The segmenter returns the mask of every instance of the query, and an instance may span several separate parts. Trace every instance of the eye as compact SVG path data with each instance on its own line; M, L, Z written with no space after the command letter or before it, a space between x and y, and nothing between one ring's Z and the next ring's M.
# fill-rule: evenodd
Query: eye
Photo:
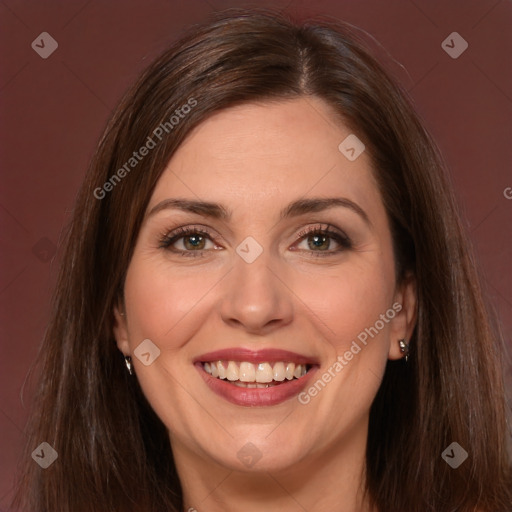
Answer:
M299 239L299 243L295 246L297 250L301 250L316 253L315 256L326 256L338 253L352 247L352 243L348 237L342 232L328 225L324 226L310 226L298 234Z
M186 227L181 227L169 233L164 235L160 241L159 247L177 253L188 256L200 256L202 251L211 250L219 247L212 241L213 236L206 228Z

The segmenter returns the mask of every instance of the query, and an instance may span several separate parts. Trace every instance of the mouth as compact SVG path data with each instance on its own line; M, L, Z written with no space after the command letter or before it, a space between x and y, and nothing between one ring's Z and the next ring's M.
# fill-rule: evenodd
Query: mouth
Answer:
M278 404L300 393L319 366L316 360L287 351L275 350L262 350L255 352L243 349L230 349L202 355L193 362L210 389L215 393L233 404L244 406L266 406Z

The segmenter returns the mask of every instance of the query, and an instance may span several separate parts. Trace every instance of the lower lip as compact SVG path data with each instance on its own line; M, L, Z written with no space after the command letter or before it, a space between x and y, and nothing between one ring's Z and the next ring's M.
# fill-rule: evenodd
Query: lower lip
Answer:
M285 381L281 384L265 388L243 388L230 383L229 381L216 378L213 377L205 371L201 363L196 363L195 365L202 377L213 392L230 402L236 405L249 407L254 406L270 406L279 404L297 395L304 389L314 373L318 368L314 365L305 376L289 381Z

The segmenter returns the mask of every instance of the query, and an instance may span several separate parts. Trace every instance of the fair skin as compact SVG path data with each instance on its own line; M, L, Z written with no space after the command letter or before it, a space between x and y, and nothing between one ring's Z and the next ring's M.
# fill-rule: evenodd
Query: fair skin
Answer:
M212 512L281 510L285 512L340 510L354 512L371 510L362 495L369 409L381 382L387 360L402 358L397 340L410 337L414 328L416 304L413 281L397 285L390 229L367 152L350 162L337 147L351 133L321 100L309 97L286 101L246 104L216 113L193 130L169 162L152 195L126 276L123 304L116 309L115 335L120 351L132 356L135 374L149 402L168 430L187 508ZM193 362L204 353L234 347L251 350L281 349L304 355L316 363L308 389L327 372L330 381L305 403L294 396L274 405L239 406L212 391ZM222 219L169 207L147 214L163 201L177 198L221 204L232 216ZM341 206L280 218L280 211L295 200L344 197L361 209ZM402 306L368 341L349 361L344 355L363 331L373 326L396 302ZM135 348L147 338L161 351L159 357L147 367L134 355ZM199 240L189 233L163 248L160 239L182 225L211 233ZM246 262L235 249L250 235L264 251L251 263ZM329 224L329 230L346 235L351 241L346 247L331 237L315 239L315 234L303 234L305 228L325 229ZM340 356L345 361L341 372L331 369ZM240 455L256 455L257 461L251 465Z

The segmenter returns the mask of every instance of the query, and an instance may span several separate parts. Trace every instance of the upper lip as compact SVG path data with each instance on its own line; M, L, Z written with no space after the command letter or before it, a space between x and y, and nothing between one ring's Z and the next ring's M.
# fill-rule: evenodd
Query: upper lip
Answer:
M225 349L209 352L195 358L194 363L199 362L206 362L223 360L224 361L232 361L258 363L269 362L292 362L296 364L309 364L313 365L318 363L316 358L285 350L275 349L270 349L252 350L244 348L229 348Z

